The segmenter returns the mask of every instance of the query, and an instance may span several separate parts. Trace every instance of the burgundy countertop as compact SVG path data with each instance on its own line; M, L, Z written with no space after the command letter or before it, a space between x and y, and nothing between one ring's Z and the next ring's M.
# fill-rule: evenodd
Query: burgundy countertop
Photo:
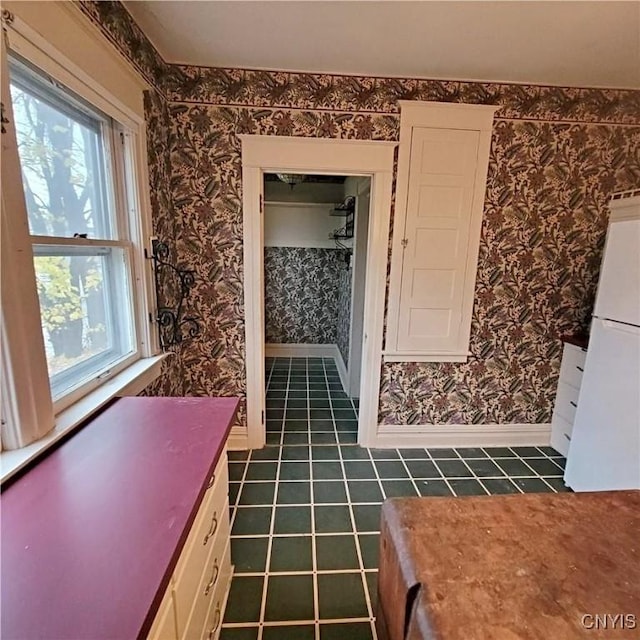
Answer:
M1 582L2 598L1 635L4 640L67 639L89 640L138 638L148 632L206 488L209 479L222 452L239 402L236 398L155 398L133 397L119 400L5 490L1 497Z

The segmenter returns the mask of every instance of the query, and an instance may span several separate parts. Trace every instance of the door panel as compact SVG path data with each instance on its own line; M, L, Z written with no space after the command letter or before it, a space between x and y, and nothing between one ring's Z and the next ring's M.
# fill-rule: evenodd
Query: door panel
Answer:
M405 237L407 241L404 253L400 299L398 350L431 351L454 349L458 343L462 313L464 278L476 173L477 158L480 135L478 131L415 128L413 132Z
M463 213L464 205L464 189L457 186L447 186L432 184L419 186L418 205L417 216L420 218L434 218L438 217L459 219Z

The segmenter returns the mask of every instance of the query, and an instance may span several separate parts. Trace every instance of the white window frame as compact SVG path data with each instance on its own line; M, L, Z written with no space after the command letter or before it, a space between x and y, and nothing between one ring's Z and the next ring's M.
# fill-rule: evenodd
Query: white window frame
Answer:
M416 101L398 101L401 109L400 134L396 195L389 288L387 324L383 356L384 362L466 362L469 355L469 343L479 248L493 119L500 106ZM461 332L461 342L454 351L426 352L403 351L398 348L400 301L404 255L405 228L409 187L411 148L413 129L420 127L439 129L479 131L478 160L466 258L462 307Z
M41 325L28 223L14 131L2 135L3 161L2 227L3 341L2 375L3 412L16 427L3 434L3 448L17 449L37 440L21 458L28 457L59 438L116 395L138 393L159 375L161 359L155 323L149 321L156 306L152 272L145 257L145 248L150 249L151 225L146 158L145 118L128 107L17 17L7 23L7 52L3 41L2 61L4 81L2 90L5 112L12 121L11 102L9 93L7 54L14 53L112 119L122 134L124 166L114 167L114 179L121 182L126 175L127 190L122 183L116 185L117 197L126 192L127 200L116 209L126 212L131 248L130 271L136 355L126 359L67 396L60 403L52 403L41 329L34 331L35 324ZM17 465L5 459L5 454L14 453L5 451L2 458L3 474ZM16 291L20 291L19 302L9 305L3 303L16 297ZM109 244L99 239L98 244ZM89 242L79 240L78 245Z

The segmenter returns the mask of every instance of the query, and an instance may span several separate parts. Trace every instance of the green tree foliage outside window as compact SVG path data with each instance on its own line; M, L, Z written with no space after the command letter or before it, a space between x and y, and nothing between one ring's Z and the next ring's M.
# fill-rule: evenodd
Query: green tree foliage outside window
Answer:
M109 238L109 225L104 178L104 155L99 121L64 103L57 104L42 97L41 93L18 81L12 84L12 97L25 197L31 234L68 238L77 234L95 238ZM99 256L71 255L37 255L35 259L38 291L50 373L62 370L107 348L108 338L105 326L105 299L103 265Z

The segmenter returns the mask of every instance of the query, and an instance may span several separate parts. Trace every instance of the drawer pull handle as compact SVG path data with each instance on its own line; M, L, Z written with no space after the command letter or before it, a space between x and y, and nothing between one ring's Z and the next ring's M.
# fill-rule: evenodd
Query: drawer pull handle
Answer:
M204 596L208 596L210 592L217 582L219 574L219 568L217 558L214 562L213 570L210 582L206 586L204 592Z
M570 401L570 404L575 408L577 408L577 403L573 402L575 401Z
M218 525L217 510L213 515L209 531L204 538L203 545L207 545L210 538L214 536Z
M211 488L213 485L215 481L215 472L211 477L209 481L207 486L207 490Z
M584 372L584 369L582 367L578 366L576 366L576 370L577 368L580 372Z
M214 625L209 632L208 636L208 640L213 640L214 637L220 625L221 617L221 611L219 606L217 606L216 609L214 621Z

